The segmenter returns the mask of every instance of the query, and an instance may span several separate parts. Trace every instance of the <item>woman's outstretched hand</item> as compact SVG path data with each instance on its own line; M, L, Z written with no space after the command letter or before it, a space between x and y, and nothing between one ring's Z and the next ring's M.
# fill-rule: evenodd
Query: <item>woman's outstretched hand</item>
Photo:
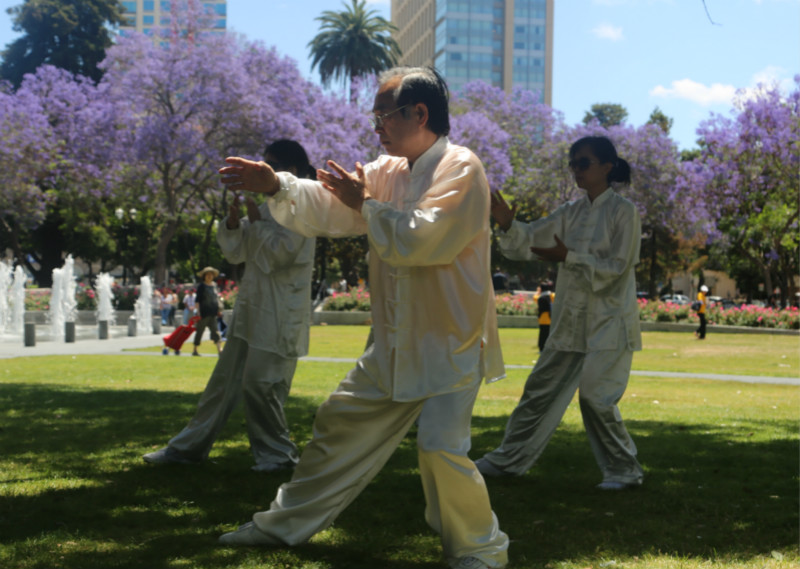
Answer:
M568 249L565 244L561 241L557 235L554 235L554 239L556 243L555 247L548 248L532 247L529 249L536 255L545 260L553 262L561 262L565 261L568 251Z
M494 192L490 194L491 202L490 207L492 216L502 230L507 231L511 226L514 219L518 207L516 204L512 207L509 206L503 197L499 192Z

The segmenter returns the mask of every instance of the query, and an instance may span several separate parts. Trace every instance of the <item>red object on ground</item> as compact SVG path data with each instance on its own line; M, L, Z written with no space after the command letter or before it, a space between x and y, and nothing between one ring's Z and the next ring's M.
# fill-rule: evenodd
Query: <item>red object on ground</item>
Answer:
M171 333L163 336L163 339L165 347L162 353L166 355L171 348L178 356L181 348L184 343L195 331L195 324L200 320L200 316L195 316L190 318L187 324L179 326Z

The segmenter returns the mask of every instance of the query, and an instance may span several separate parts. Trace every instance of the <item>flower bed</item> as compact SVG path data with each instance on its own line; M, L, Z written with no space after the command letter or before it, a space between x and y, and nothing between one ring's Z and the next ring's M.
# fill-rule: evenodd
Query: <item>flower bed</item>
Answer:
M117 310L132 311L139 294L139 286L120 286L115 283L112 287L113 301L114 308ZM48 311L50 307L51 288L37 288L25 290L25 311ZM76 309L90 311L97 309L96 293L90 284L83 283L77 283L75 291L76 301Z
M231 288L224 290L220 291L220 297L223 303L224 309L233 309L238 295L238 286L232 286Z
M800 330L800 312L797 307L789 307L785 309L778 309L748 305L725 309L716 306L708 307L706 314L707 319L710 324L734 326L770 328ZM656 322L699 323L699 316L687 305L681 305L656 301L639 300L640 320L647 322Z
M707 312L708 322L713 325L737 326L800 330L800 312L797 307L778 309L746 305L725 309L718 307L710 307ZM640 320L646 322L691 323L699 323L698 315L687 305L681 305L668 302L638 300ZM347 292L335 292L324 300L322 310L342 312L370 312L370 292L360 288L354 288ZM502 294L494 296L497 314L503 316L538 316L538 306L531 295L517 294ZM119 310L132 310L139 293L139 286L122 287L115 285L113 289L115 308ZM25 302L27 311L49 311L50 289L27 289ZM77 310L96 310L95 293L91 286L79 283L76 289ZM225 309L233 309L238 292L238 287L234 287L221 293Z
M324 300L322 310L329 311L340 311L369 312L371 308L369 292L359 288L353 288L346 292L335 292Z
M532 296L517 294L518 295L503 294L499 295L495 295L495 303L497 315L520 316L538 316L538 303L534 301Z

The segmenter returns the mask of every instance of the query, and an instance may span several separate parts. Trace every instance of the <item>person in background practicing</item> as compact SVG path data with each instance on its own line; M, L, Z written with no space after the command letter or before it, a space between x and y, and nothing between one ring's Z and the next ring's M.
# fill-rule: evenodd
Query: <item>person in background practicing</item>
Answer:
M197 323L193 343L193 356L199 356L198 348L202 341L202 337L206 327L209 331L210 337L217 349L218 354L221 350L221 341L217 325L217 316L219 312L219 292L214 280L219 274L218 270L209 266L196 273L202 280L196 290L196 304L200 319Z
M706 335L706 327L707 323L706 316L706 311L708 304L707 296L709 290L706 285L702 285L697 294L697 301L699 302L699 306L697 312L700 322L698 329L695 331L695 335L699 340L704 340Z
M630 167L617 153L611 141L604 137L587 137L574 142L569 151L569 164L578 187L586 191L583 197L561 206L548 216L526 224L513 219L517 208L510 209L500 194L492 194L492 214L502 231L498 242L504 255L519 260L540 258L559 263L550 336L526 383L521 399L510 416L501 445L477 461L478 467L485 476L522 475L533 466L554 433L577 389L584 425L603 478L598 489L615 490L641 485L644 473L636 457L636 447L624 425L617 405L627 386L634 351L642 349L636 294L634 268L638 262L641 236L640 221L636 206L609 187L615 182L626 184L630 183Z
M239 401L243 398L251 451L256 462L253 471L272 472L294 467L299 456L297 447L291 439L284 412L284 405L289 393L298 358L307 354L309 342L311 272L313 268L315 241L286 229L274 220L266 203L258 206L249 195L245 200L247 219L239 219L240 199L235 197L227 218L219 225L217 240L226 259L232 263L247 263L228 330L228 339L200 400L196 413L187 426L162 449L145 455L143 460L153 463L197 463L207 458L213 444ZM277 140L266 148L265 159L277 171L285 171L300 176L314 176L306 152L300 144L291 140Z
M540 285L539 290L535 295L535 299L537 303L538 313L538 324L539 328L538 345L539 352L542 352L549 335L551 320L551 304L553 299L552 290L552 282L546 281Z
M381 74L373 108L373 125L387 154L350 174L332 160L327 163L333 172L317 171L322 184L275 173L265 164L229 157L220 172L230 189L268 193L272 214L283 224L305 234L338 237L366 234L369 242L368 273L372 302L373 338L357 363L315 415L313 437L304 450L291 481L281 486L269 510L254 514L253 521L219 538L227 545L292 545L303 543L333 523L339 513L350 504L381 469L416 420L419 471L426 500L425 519L440 536L449 566L458 569L500 568L507 564L508 537L499 528L483 478L469 458L471 414L482 378L498 378L505 374L498 339L490 269L489 187L481 162L470 150L449 143L448 88L439 74L431 68L396 68Z

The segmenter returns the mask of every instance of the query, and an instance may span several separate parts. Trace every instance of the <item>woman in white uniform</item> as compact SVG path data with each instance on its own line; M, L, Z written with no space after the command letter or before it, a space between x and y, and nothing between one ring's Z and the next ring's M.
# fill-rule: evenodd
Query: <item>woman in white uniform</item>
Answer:
M217 240L224 255L230 263L247 263L228 330L228 339L198 404L197 411L186 427L168 442L168 446L142 456L146 462L158 464L171 463L193 464L206 460L212 447L233 410L243 400L255 472L271 472L293 468L299 459L298 449L290 434L284 411L299 357L307 354L309 345L310 291L316 239L300 235L287 229L274 220L266 203L259 206L249 196L245 202L248 218L239 219L240 198L234 198L227 217L218 227ZM314 176L306 152L300 144L291 140L277 140L267 147L264 158L276 169L302 176Z
M515 220L516 207L510 208L500 194L492 194L492 215L502 231L499 242L502 253L514 260L543 259L559 263L549 339L526 383L520 402L510 416L501 446L475 462L480 471L487 476L521 475L531 468L544 450L577 390L584 424L595 457L603 477L598 489L617 490L642 484L643 470L636 458L637 449L625 427L617 405L627 386L634 351L642 350L637 306L634 269L639 260L641 232L639 215L635 205L610 188L612 183L630 184L630 166L619 157L611 141L604 137L585 137L571 145L569 165L578 186L586 192L583 197L559 207L549 216L526 224Z

